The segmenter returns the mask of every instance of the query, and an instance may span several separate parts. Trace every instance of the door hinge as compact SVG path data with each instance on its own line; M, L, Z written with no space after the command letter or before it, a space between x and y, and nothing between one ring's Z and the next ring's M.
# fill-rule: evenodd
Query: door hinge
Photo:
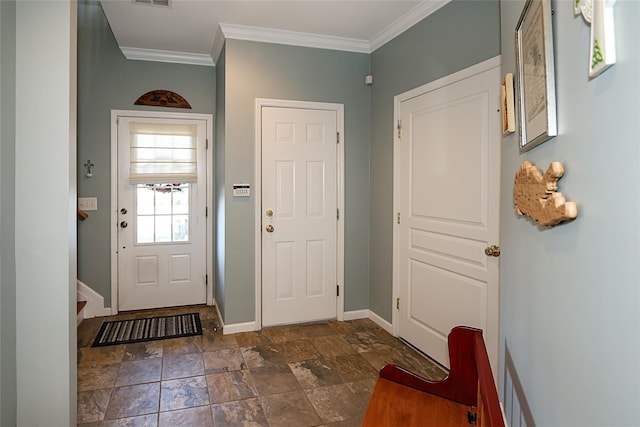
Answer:
M341 143L340 142L340 134L339 132L335 133L337 134L337 144Z
M209 144L208 137L205 141L205 149L208 149L209 148Z
M402 127L401 120L398 120L397 127L397 138L400 139L401 139L402 135Z
M400 224L401 222L401 215L399 211L397 214L397 224Z
M205 207L205 217L208 217L208 207L209 206Z
M339 293L340 289L338 283L336 286L336 292L337 290L336 296L340 296L340 291Z
M340 217L340 212L338 207L337 212L337 218L339 221Z
M468 423L473 425L477 424L477 413L473 413L470 411L469 410L467 415L468 417Z
M208 274L205 274L205 285L208 285Z
M397 298L396 303L396 309L399 310L400 308L400 298Z

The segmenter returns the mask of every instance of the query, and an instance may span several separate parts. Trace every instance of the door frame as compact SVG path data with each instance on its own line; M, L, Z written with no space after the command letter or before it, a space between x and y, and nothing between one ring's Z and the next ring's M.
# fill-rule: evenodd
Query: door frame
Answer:
M399 174L401 165L399 163L399 140L396 126L400 118L400 109L401 103L421 95L457 82L500 66L501 64L501 56L497 56L484 61L454 73L395 96L394 97L394 126L393 139L394 143L393 152L393 215L392 219L394 225L393 230L393 256L392 279L392 328L394 336L399 336L398 310L396 308L396 302L400 294L400 264L399 226L396 220L397 213L400 212L400 201Z
M118 300L118 243L117 239L118 207L118 125L117 121L118 117L133 117L163 119L201 120L206 122L206 138L208 142L208 148L205 154L207 163L206 170L206 204L208 212L205 223L206 229L205 257L206 273L209 280L206 286L206 305L216 305L213 296L213 244L215 231L213 225L214 209L212 209L213 169L213 115L197 113L163 112L132 110L111 110L111 199L110 203L111 271L111 314L114 315L119 313Z
M255 186L255 209L254 257L255 269L254 273L255 283L255 324L256 330L262 329L262 208L261 204L262 196L262 107L272 107L316 110L335 111L337 117L336 126L341 140L337 145L337 163L336 167L337 179L337 205L340 213L337 223L337 242L336 255L337 259L336 270L339 293L336 311L338 320L344 320L344 192L344 148L345 144L344 129L344 104L273 99L256 98L255 109L255 154L254 158L255 164L254 174Z

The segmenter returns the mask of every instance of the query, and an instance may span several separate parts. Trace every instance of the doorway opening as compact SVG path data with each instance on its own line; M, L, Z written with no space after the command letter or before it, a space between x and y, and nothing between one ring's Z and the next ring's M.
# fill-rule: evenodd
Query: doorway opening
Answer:
M165 113L113 110L111 127L111 277L112 315L120 311L197 304L213 304L212 277L213 220L211 212L212 164L212 116L204 114Z
M305 322L335 318L342 321L344 310L344 109L342 104L256 99L256 212L255 257L256 327Z

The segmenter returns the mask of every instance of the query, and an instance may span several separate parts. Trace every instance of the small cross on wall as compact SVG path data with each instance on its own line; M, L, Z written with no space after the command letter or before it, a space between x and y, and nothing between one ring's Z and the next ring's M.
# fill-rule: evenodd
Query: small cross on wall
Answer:
M92 177L92 169L95 165L90 161L92 160L87 160L87 161L84 165L86 172L85 176L90 177Z

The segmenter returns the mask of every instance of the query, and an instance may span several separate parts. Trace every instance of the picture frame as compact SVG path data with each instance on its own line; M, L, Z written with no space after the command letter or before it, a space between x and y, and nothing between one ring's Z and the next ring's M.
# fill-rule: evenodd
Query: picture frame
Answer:
M557 135L554 56L553 41L551 0L527 0L516 28L516 68L520 139L520 153L524 152L544 142Z
M614 7L617 0L575 0L574 5L574 13L576 16L581 15L590 26L589 68L588 75L591 80L616 63L616 45L615 38Z
M515 132L516 128L515 123L515 115L514 108L515 110L514 95L514 78L512 73L506 73L501 86L502 121L503 136L505 136Z

